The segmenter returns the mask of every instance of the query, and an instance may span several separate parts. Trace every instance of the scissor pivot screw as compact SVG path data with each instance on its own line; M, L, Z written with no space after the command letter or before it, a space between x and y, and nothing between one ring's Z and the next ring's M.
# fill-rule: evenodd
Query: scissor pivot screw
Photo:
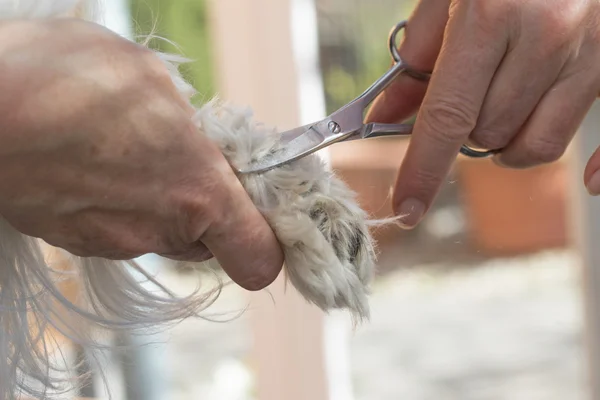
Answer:
M336 134L340 132L341 130L341 128L339 124L334 121L330 121L328 125L328 128L331 132Z

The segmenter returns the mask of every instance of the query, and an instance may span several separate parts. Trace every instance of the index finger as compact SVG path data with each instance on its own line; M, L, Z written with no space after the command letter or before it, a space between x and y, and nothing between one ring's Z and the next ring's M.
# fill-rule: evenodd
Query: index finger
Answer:
M460 2L451 10L445 32L444 41L423 102L418 114L409 146L398 175L393 199L394 209L397 215L403 216L401 223L408 228L415 226L422 218L431 205L448 173L461 147L468 139L471 132L475 127L487 91L496 70L506 51L507 35L500 25L496 30L492 25L484 26L489 17L480 15L479 10L465 2Z

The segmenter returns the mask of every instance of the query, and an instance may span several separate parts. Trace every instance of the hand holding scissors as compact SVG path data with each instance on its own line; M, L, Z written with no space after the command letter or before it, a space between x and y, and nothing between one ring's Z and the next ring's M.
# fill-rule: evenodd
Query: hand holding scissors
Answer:
M323 120L281 133L282 150L260 160L247 168L241 169L237 172L244 174L264 172L281 166L299 159L338 142L387 136L410 135L413 127L409 124L392 124L364 123L364 113L375 98L401 74L407 74L414 78L425 82L429 80L430 74L412 69L402 61L396 46L396 38L398 34L406 25L406 21L402 21L393 28L389 36L388 45L394 62L391 68L359 96L330 115ZM460 151L466 156L478 158L491 156L496 151L480 151L463 144Z

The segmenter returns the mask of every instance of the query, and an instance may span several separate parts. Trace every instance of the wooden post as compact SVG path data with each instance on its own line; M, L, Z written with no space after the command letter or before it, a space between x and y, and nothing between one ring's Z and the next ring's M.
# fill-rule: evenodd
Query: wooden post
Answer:
M281 130L295 127L308 122L310 118L321 118L324 111L321 103L323 94L309 79L303 79L314 54L297 51L300 38L295 30L303 26L293 25L292 13L304 10L308 4L291 0L210 0L209 7L211 16L212 42L215 50L217 85L221 98L238 104L251 106L258 120ZM267 292L252 293L250 314L253 337L253 359L257 372L256 381L259 400L329 400L324 351L324 316L317 308L308 305L291 285L285 285L284 277L280 276ZM311 109L301 106L311 102L318 107Z
M573 184L571 191L573 198L571 210L573 238L581 257L581 279L583 294L585 316L586 340L586 348L588 372L589 396L590 400L600 400L600 245L600 199L590 196L586 191L583 185L583 171L588 159L600 144L600 103L596 102L584 121L572 147L573 171Z

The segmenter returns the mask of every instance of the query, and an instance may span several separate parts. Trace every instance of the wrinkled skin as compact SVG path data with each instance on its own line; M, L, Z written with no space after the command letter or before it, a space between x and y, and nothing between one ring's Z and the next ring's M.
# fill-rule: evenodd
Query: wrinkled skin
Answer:
M414 133L395 185L393 202L396 213L404 215L403 224L408 228L414 227L427 212L445 179L463 142L485 149L504 149L495 159L498 164L512 168L525 168L555 161L562 156L599 92L600 82L600 2L588 0L421 0L409 20L400 52L404 60L414 68L434 72L428 85L403 75L377 99L369 113L367 120L381 122L397 122L411 116L418 109ZM600 194L600 176L592 177L600 168L600 153L590 159L584 178L588 191L593 194Z
M223 268L236 283L250 290L261 289L273 281L282 267L283 255L272 231L254 206L219 150L195 128L190 118L194 111L177 91L162 61L148 49L125 40L98 25L77 20L62 19L50 21L13 21L0 24L0 48L2 81L0 87L0 214L17 229L81 256L98 256L114 259L130 259L143 254L156 253L178 260L199 261L215 256Z

